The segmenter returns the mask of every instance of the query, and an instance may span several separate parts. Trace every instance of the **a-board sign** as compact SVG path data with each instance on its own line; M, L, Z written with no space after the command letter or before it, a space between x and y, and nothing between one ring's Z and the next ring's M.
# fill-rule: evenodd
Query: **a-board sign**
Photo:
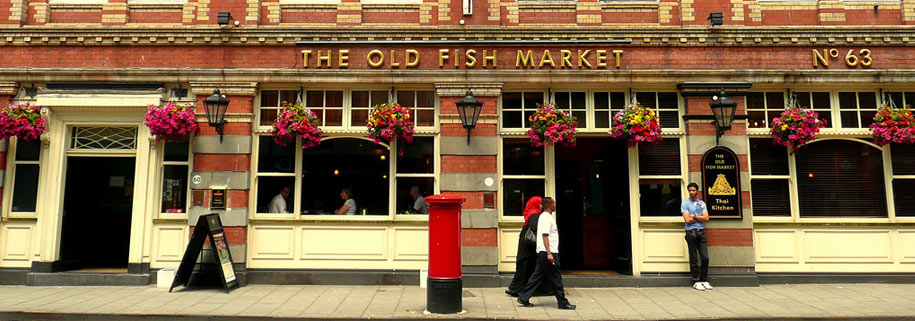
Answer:
M232 260L219 215L214 213L200 216L195 226L194 231L175 276L169 291L170 292L178 285L187 285L195 266L206 239L209 238L211 247L215 250L216 264L219 268L219 278L222 282L224 289L228 292L230 288L238 286L234 270L232 264Z
M736 155L732 150L722 146L717 146L704 153L702 160L702 188L705 192L704 197L710 217L727 217L740 218L742 210L741 201L740 163Z

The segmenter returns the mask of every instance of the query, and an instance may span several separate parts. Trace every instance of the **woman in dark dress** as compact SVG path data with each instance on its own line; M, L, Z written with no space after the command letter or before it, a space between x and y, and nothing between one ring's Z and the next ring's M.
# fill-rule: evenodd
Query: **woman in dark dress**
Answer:
M525 239L524 235L529 230L536 231L538 218L542 211L541 206L542 199L538 196L534 196L527 201L525 208L523 212L525 222L519 235L518 248L516 256L516 270L512 281L505 293L512 296L517 297L533 273L537 262L536 241L531 242Z

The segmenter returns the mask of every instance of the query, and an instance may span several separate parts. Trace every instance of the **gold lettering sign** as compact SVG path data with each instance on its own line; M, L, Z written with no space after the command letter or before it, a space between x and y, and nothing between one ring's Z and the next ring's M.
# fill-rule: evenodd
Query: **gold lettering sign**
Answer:
M736 189L732 187L727 180L724 174L718 174L713 186L709 187L708 191L709 195L736 195Z
M844 57L844 61L846 66L854 68L859 66L864 67L869 67L873 63L873 59L871 56L871 50L865 48L860 50L852 49L848 49ZM822 66L828 68L830 64L833 60L840 59L840 50L836 48L831 48L829 49L821 49L823 50L812 49L812 62L814 68Z
M300 50L303 68L339 68L343 69L362 66L375 69L386 68L435 68L434 62L437 57L437 67L441 69L479 68L552 69L571 69L622 68L624 50L589 49L516 49L514 66L511 65L511 60L501 60L506 66L500 66L499 49L463 49L445 48L420 50L416 49L314 49ZM864 66L870 65L869 50L867 57L863 56L858 63ZM424 65L422 62L432 59ZM364 58L364 62L356 61ZM510 59L511 52L508 57L502 57Z

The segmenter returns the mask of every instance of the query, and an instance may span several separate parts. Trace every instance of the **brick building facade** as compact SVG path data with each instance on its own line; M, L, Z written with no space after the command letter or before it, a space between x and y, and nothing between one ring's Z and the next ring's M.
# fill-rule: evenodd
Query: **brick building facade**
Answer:
M0 157L5 170L0 228L0 283L54 284L58 272L82 268L124 268L142 284L157 269L177 266L198 214L220 213L240 277L247 283L415 283L418 270L426 268L426 217L404 213L409 188L463 196L463 261L466 285L498 286L513 269L522 201L533 194L557 197L565 263L572 275L633 275L623 281L609 277L581 277L581 284L611 285L688 271L678 206L688 182L702 182L701 157L717 143L709 103L721 87L738 103L738 118L719 143L738 154L742 216L715 219L707 225L713 274L743 285L804 273L863 273L890 276L915 272L915 214L909 206L915 174L910 165L915 150L905 145L878 146L869 140L868 120L887 97L899 105L915 102L911 62L915 55L915 1L731 1L301 0L0 0L0 103L30 103L42 106L49 129L39 142L3 141ZM221 139L198 107L200 130L187 142L172 145L156 141L142 122L146 106L171 101L199 106L217 87L230 101L224 135ZM283 100L298 101L321 112L326 139L318 149L281 148L268 138L272 117ZM819 111L831 124L808 149L793 153L770 146L767 126L788 102ZM580 117L579 147L532 148L526 141L525 115L542 102L552 102ZM388 99L417 109L417 144L374 145L366 137L363 111ZM624 106L637 101L660 111L664 140L660 145L629 148L609 137L609 117ZM454 105L469 90L484 103L479 122L467 137ZM365 211L350 217L322 215L342 202L335 198L340 188L352 188ZM267 205L283 186L293 187L286 213L269 213ZM86 171L103 171L98 198L78 193L92 177ZM211 210L210 189L227 189L227 210ZM845 181L860 185L860 193L830 193ZM114 263L86 254L95 250L117 252ZM711 26L707 16L722 12L724 25ZM222 27L217 21L219 12L231 12L232 20ZM92 236L113 231L113 240Z

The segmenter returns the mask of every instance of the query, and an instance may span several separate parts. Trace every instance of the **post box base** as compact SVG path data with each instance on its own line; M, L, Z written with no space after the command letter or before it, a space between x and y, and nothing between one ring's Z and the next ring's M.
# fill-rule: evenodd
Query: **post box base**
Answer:
M452 279L428 278L427 283L427 297L426 310L432 313L444 314L453 313L458 313L462 311L462 278Z

